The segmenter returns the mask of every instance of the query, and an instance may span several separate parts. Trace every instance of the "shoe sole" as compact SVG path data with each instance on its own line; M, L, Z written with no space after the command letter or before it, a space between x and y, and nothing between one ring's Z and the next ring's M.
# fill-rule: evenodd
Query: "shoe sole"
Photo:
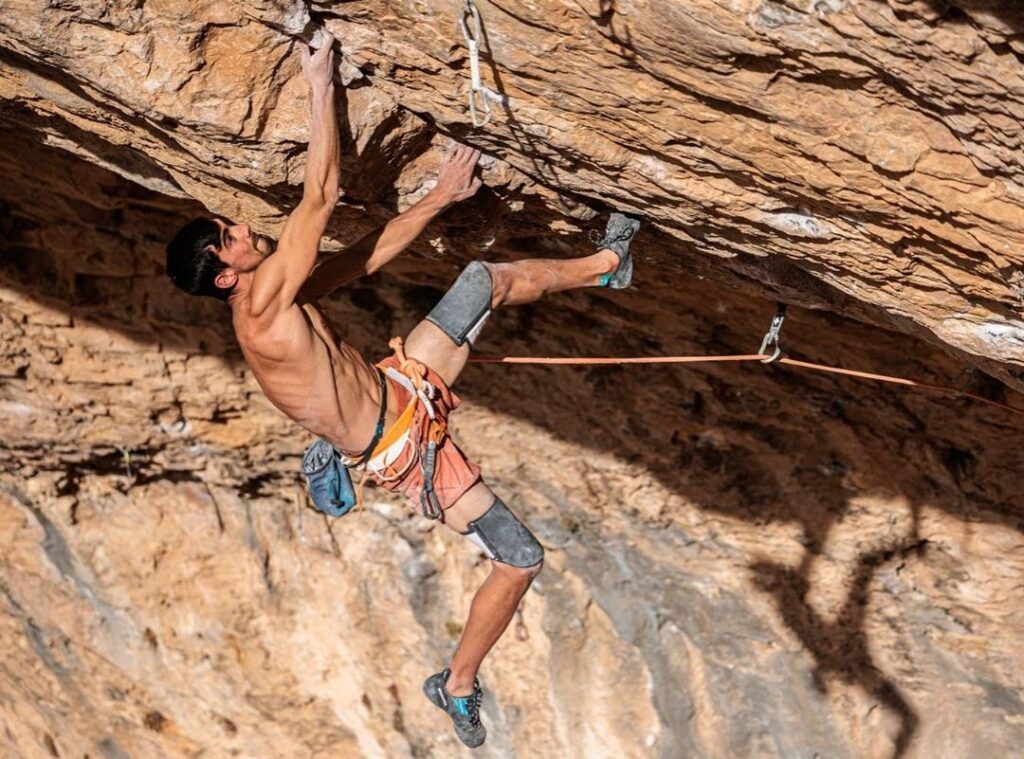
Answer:
M424 683L422 690L427 699L449 717L453 722L454 729L454 720L446 708L436 685L431 684L429 680ZM477 743L469 743L455 730L457 738L466 746L471 749L476 748L483 744L486 738L486 729L482 739Z
M432 703L447 714L447 710L436 687L434 686L429 682L424 683L422 690L427 699Z
M629 230L629 237L625 239L618 239L608 245L606 249L612 250L619 258L619 264L615 272L605 275L601 279L601 286L616 290L626 289L631 286L633 275L633 270L631 254L629 249L634 238L641 226L640 220L628 217L623 214L615 213L609 221L609 227L619 216L624 227L623 231Z

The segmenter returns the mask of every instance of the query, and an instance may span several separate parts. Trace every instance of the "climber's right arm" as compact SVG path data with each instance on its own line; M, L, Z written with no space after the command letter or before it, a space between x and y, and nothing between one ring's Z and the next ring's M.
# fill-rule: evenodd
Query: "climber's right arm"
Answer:
M332 36L325 32L322 46L314 53L304 50L302 60L303 71L310 85L312 106L311 129L302 200L287 220L279 240L276 252L260 265L253 282L251 297L251 316L263 316L291 305L315 264L321 239L338 199L339 169L339 140L334 101Z
M373 273L391 261L415 241L433 219L451 205L474 195L481 186L481 180L475 176L475 168L481 152L469 146L452 144L440 167L436 184L419 202L342 252L318 264L302 289L302 297L314 301L356 278Z

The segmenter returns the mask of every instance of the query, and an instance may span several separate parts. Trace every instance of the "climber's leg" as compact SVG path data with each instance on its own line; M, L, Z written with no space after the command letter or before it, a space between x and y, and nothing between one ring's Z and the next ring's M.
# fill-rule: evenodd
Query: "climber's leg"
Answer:
M467 361L472 344L493 309L503 305L520 305L533 302L550 293L577 288L602 285L602 278L617 271L620 261L619 257L612 249L605 249L588 256L572 259L533 259L501 264L474 262L470 264L430 314L410 333L405 343L407 355L420 361L433 369L450 385L454 383Z
M487 267L491 274L493 285L492 307L522 305L534 302L551 293L588 286L600 286L602 276L614 272L618 264L618 257L611 250L602 250L586 257L565 260L547 259L529 259L508 263L488 263Z
M451 717L456 734L467 746L476 747L486 739L486 729L480 722L479 709L483 693L476 678L482 661L509 625L523 596L543 565L543 548L533 535L481 480L445 513L445 525L464 535L483 550L492 561L491 572L474 595L466 623L449 667L427 678L422 689L428 699Z
M480 492L470 493L445 512L445 522L448 527L464 535L485 552L492 561L491 572L474 597L463 633L450 665L451 674L448 681L448 689L454 696L470 694L481 662L510 623L521 599L542 567L544 551L532 533L484 483L480 482L475 488ZM491 502L480 513L477 496L484 496Z
M457 648L451 662L447 688L452 695L463 696L470 694L483 659L508 627L523 596L542 567L542 562L527 568L516 567L492 561L491 572L476 593L472 601L468 618Z

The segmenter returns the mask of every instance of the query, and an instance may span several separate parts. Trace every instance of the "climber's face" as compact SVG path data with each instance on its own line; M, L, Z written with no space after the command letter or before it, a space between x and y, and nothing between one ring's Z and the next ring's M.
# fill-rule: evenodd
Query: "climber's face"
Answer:
M231 224L219 219L213 219L220 229L221 237L221 248L216 252L219 258L229 267L239 272L247 272L255 270L266 257L273 253L274 247L273 241L268 238L252 233L249 226L245 224Z

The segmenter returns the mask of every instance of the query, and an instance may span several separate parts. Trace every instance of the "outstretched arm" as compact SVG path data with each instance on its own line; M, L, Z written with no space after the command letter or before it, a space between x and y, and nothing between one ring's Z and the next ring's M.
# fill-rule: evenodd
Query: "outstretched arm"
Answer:
M339 138L334 104L333 65L333 36L324 31L322 35L323 45L313 54L306 48L302 54L302 69L310 85L312 112L309 144L302 199L285 224L275 253L259 267L253 282L251 300L252 315L257 316L276 312L291 305L315 263L321 238L338 199L339 169Z
M452 204L472 196L481 187L481 179L474 177L474 170L480 155L479 151L459 144L453 148L444 160L439 170L437 185L421 201L348 248L317 266L300 293L309 300L317 300L342 285L359 277L377 271L409 246L423 231L430 221Z

